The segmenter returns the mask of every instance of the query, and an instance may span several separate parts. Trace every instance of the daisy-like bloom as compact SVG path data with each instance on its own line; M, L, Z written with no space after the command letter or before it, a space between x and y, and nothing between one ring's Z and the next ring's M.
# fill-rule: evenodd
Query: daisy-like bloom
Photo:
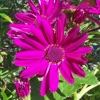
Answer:
M21 27L21 25L11 24L10 27L15 30L17 29L18 30L23 32L22 37L24 38L15 38L14 41L15 44L22 48L22 51L18 52L15 56L16 58L14 62L15 65L18 66L26 66L26 69L21 73L20 77L27 78L33 77L35 75L43 77L43 80L41 86L40 92L42 96L46 95L47 91L49 90L52 92L56 92L57 88L58 88L59 78L60 73L68 83L72 84L74 83L74 79L72 75L73 74L75 74L80 77L85 77L85 73L81 67L81 65L86 64L87 62L87 60L84 55L90 52L91 51L91 47L84 47L83 44L87 38L89 34L85 33L83 35L79 35L79 30L81 29L77 26L72 29L65 35L64 30L65 22L66 18L65 15L62 15L60 19L57 22L56 29L53 29L49 22L45 19L41 18L41 23L40 27L35 26L34 24L28 25L24 25L24 27ZM31 34L26 34L26 33L30 33ZM28 31L25 30L27 29ZM29 31L28 29L29 27Z
M54 23L59 16L61 11L62 5L61 6L62 1L58 0L38 0L38 5L37 6L31 1L33 0L28 0L29 5L31 9L32 10L25 13L19 12L15 14L17 15L15 15L17 19L21 21L21 22L28 23L36 23L37 15L39 15L44 18L46 18L52 25Z
M100 6L99 5L93 6L90 5L89 2L83 2L77 6L76 7L70 4L70 2L70 0L66 3L65 2L66 6L64 4L63 10L66 10L64 11L65 13L67 9L68 12L68 9L74 11L73 12L72 17L72 21L76 23L77 24L82 24L80 23L84 22L85 19L88 18L93 21L95 22L95 20L92 20L91 15L90 17L91 14L98 15L100 14ZM68 6L70 5L70 7ZM98 1L97 0L97 2L98 2ZM73 8L73 9L72 10L72 8ZM69 7L69 8L68 8L68 7Z
M30 83L28 79L20 78L22 79L15 79L14 81L16 89L17 94L19 98L23 99L29 96L30 92Z

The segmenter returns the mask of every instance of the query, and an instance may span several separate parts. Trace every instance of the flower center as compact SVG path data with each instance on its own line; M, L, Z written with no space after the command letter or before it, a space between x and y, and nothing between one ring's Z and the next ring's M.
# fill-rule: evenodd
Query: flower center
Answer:
M50 45L50 46L46 48L45 55L46 58L49 62L54 63L56 64L61 62L64 58L65 54L64 49L56 45Z

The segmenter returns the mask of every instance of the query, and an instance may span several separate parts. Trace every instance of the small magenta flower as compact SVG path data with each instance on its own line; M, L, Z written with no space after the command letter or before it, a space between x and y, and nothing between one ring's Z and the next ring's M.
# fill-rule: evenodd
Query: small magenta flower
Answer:
M23 99L29 96L30 92L30 83L28 79L20 78L22 79L15 79L14 81L16 89L17 94L19 98Z
M67 4L66 2L66 7L64 4L63 10L67 11L65 10L69 11L67 10L72 10L73 12L72 17L72 21L76 23L76 24L80 24L85 21L86 18L89 18L90 20L93 18L90 18L91 16L91 14L98 15L100 14L100 6L99 5L95 6L91 6L88 2L83 2L77 6L75 8L74 6L70 4L70 0ZM97 21L93 20L91 20L95 22ZM68 7L69 5L69 9ZM88 17L89 15L90 17ZM74 8L73 9L73 7L74 7Z
M83 44L87 38L89 34L85 33L83 35L79 35L79 30L81 29L77 26L72 29L65 35L64 30L65 22L66 18L65 15L62 15L59 20L58 20L56 25L56 29L53 29L53 28L47 20L43 18L41 18L41 23L39 27L33 24L29 25L27 24L26 26L25 23L23 28L21 24L15 25L17 24L11 24L10 27L16 31L17 30L18 32L18 30L23 33L22 36L24 38L15 38L14 41L15 44L22 48L22 51L19 52L15 54L16 59L13 63L17 66L26 66L26 69L22 72L20 76L24 78L29 78L34 76L35 75L43 77L43 80L41 86L40 92L42 96L46 95L49 89L52 92L56 92L58 88L59 78L60 73L68 83L72 84L74 83L74 79L72 75L73 74L75 74L80 77L85 77L85 73L81 67L82 65L87 63L87 60L84 55L88 53L92 50L91 47L84 47Z
M54 23L61 13L62 5L61 6L62 1L58 0L38 0L38 5L37 6L31 1L33 0L28 0L29 5L31 9L32 10L25 13L19 12L15 14L17 15L15 15L17 19L21 21L21 22L28 23L36 23L37 15L41 15L40 16L47 19L51 24Z
M98 10L98 7L93 7L89 5L90 4L86 2L82 2L79 6L77 6L76 10L73 15L72 19L75 23L80 24L83 22L85 22L83 21L87 18L89 18L88 15L93 14L98 14L99 16L100 12L100 7Z

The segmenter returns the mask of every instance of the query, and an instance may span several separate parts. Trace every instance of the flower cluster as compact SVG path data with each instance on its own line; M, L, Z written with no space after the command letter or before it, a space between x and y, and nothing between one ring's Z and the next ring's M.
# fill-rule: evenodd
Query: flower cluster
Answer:
M10 24L10 29L7 34L13 41L15 45L20 46L21 50L15 54L15 58L14 63L16 66L23 67L24 69L22 73L20 75L21 78L27 78L25 79L31 78L34 76L38 77L42 77L42 81L40 91L40 93L43 97L50 89L50 92L56 92L58 88L59 80L59 75L62 75L65 80L70 84L73 84L75 80L74 81L73 74L74 74L80 77L85 77L85 73L83 69L82 70L82 65L86 64L88 59L84 56L90 52L91 52L92 48L88 46L84 46L83 44L84 44L88 37L88 33L80 33L80 27L77 25L73 27L71 25L69 29L65 28L68 23L69 25L69 17L63 12L69 11L70 9L74 11L73 17L72 15L70 19L72 19L71 21L81 24L90 13L95 14L99 14L100 12L100 11L96 9L98 7L92 7L87 3L85 2L76 7L74 7L70 4L69 0L66 2L59 0L38 0L38 4L36 7L35 4L31 1L33 0L28 0L29 5L31 9L31 11L27 11L26 13L18 12L15 16L19 21L20 19L20 23L16 23ZM15 83L18 84L18 81L15 80ZM16 87L20 87L18 86L16 85Z

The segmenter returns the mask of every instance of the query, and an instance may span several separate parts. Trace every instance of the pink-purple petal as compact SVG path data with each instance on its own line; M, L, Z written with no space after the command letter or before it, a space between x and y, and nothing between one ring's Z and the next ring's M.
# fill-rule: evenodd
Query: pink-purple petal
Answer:
M45 43L45 46L48 45L48 44L44 36L43 35L42 31L40 30L38 26L31 24L30 27L31 31L36 38L40 40L44 45Z
M82 66L77 65L79 64L73 63L72 64L70 67L73 73L80 77L83 77L81 78L85 77L86 73L85 72L81 67Z
M26 59L20 60L21 59L18 60L17 58L15 61L14 59L14 64L17 66L23 67L28 66L28 67L33 66L40 64L40 63L42 59L30 60L24 60Z
M63 61L59 68L60 71L65 80L69 83L72 84L74 83L74 79L72 75L71 70L67 63L66 62L65 60L64 63Z
M18 59L37 59L45 57L44 56L44 52L42 51L35 50L37 51L33 50L26 50L28 51L23 51L16 53L15 57Z
M15 40L14 38L14 44L15 44L20 47L27 50L28 49L29 49L33 50L34 48L23 40L21 39L16 38Z
M59 77L58 72L58 65L51 65L50 68L49 77L50 91L52 92L56 92L58 88Z
M75 50L81 46L85 41L88 37L88 34L87 33L79 37L79 39L73 43L72 43L68 46L66 48L66 52L70 52Z
M34 36L30 36L30 35L23 34L23 37L26 42L31 45L34 49L41 50L43 51L45 49L45 45L44 47L45 44L41 43L38 39L37 41Z
M28 0L29 5L33 13L38 13L38 10L35 5L32 1L33 0Z
M41 22L42 25L41 26L43 34L48 42L48 43L52 44L54 40L53 39L53 29L49 22L45 19L42 19L42 24Z
M68 60L71 62L76 62L78 64L83 65L81 64L86 64L88 60L82 56L80 57L81 56L70 55L65 56L67 57L67 61Z
M48 17L52 11L51 11L54 5L54 0L49 0L47 7L46 14Z
M45 7L45 0L38 0L39 4L40 12L41 15L45 15L46 8Z
M97 7L99 7L100 7L100 0L96 0ZM99 8L99 9L100 9L100 8Z
M41 96L45 96L49 90L49 71L46 75L45 73L45 76L44 76L41 84L40 91Z
M43 66L41 66L41 68L37 75L39 77L40 77L44 76L47 70L49 64L46 60L45 62L45 65Z
M88 53L92 51L92 47L86 46L88 47L81 47L78 49L72 52L68 53L68 55L74 55L75 53L75 56L80 55L81 56ZM66 55L67 57L67 54Z
M58 0L56 0L54 6L54 8L53 8L51 13L50 14L48 18L49 22L51 22L60 16L62 7L62 1Z
M32 20L34 23L35 19L33 16L32 18L27 15L26 13L18 12L15 14L15 17L19 20L24 23L32 23Z
M35 75L40 71L42 66L45 66L45 60L41 61L38 65L33 65L24 70L21 74L20 77L27 78L33 77Z
M56 33L56 38L57 44L60 44L64 38L64 24L61 23L65 23L61 21L63 20L61 19L57 21L57 25L56 28L57 26Z
M62 45L65 46L68 44L69 44L73 41L78 37L78 32L79 34L80 27L76 26L77 27L72 28L68 33L66 36L64 41ZM72 37L73 37L73 38L72 39Z
M18 32L30 33L31 32L29 26L30 25L22 24L10 24L9 27L15 31L17 32L20 31Z

